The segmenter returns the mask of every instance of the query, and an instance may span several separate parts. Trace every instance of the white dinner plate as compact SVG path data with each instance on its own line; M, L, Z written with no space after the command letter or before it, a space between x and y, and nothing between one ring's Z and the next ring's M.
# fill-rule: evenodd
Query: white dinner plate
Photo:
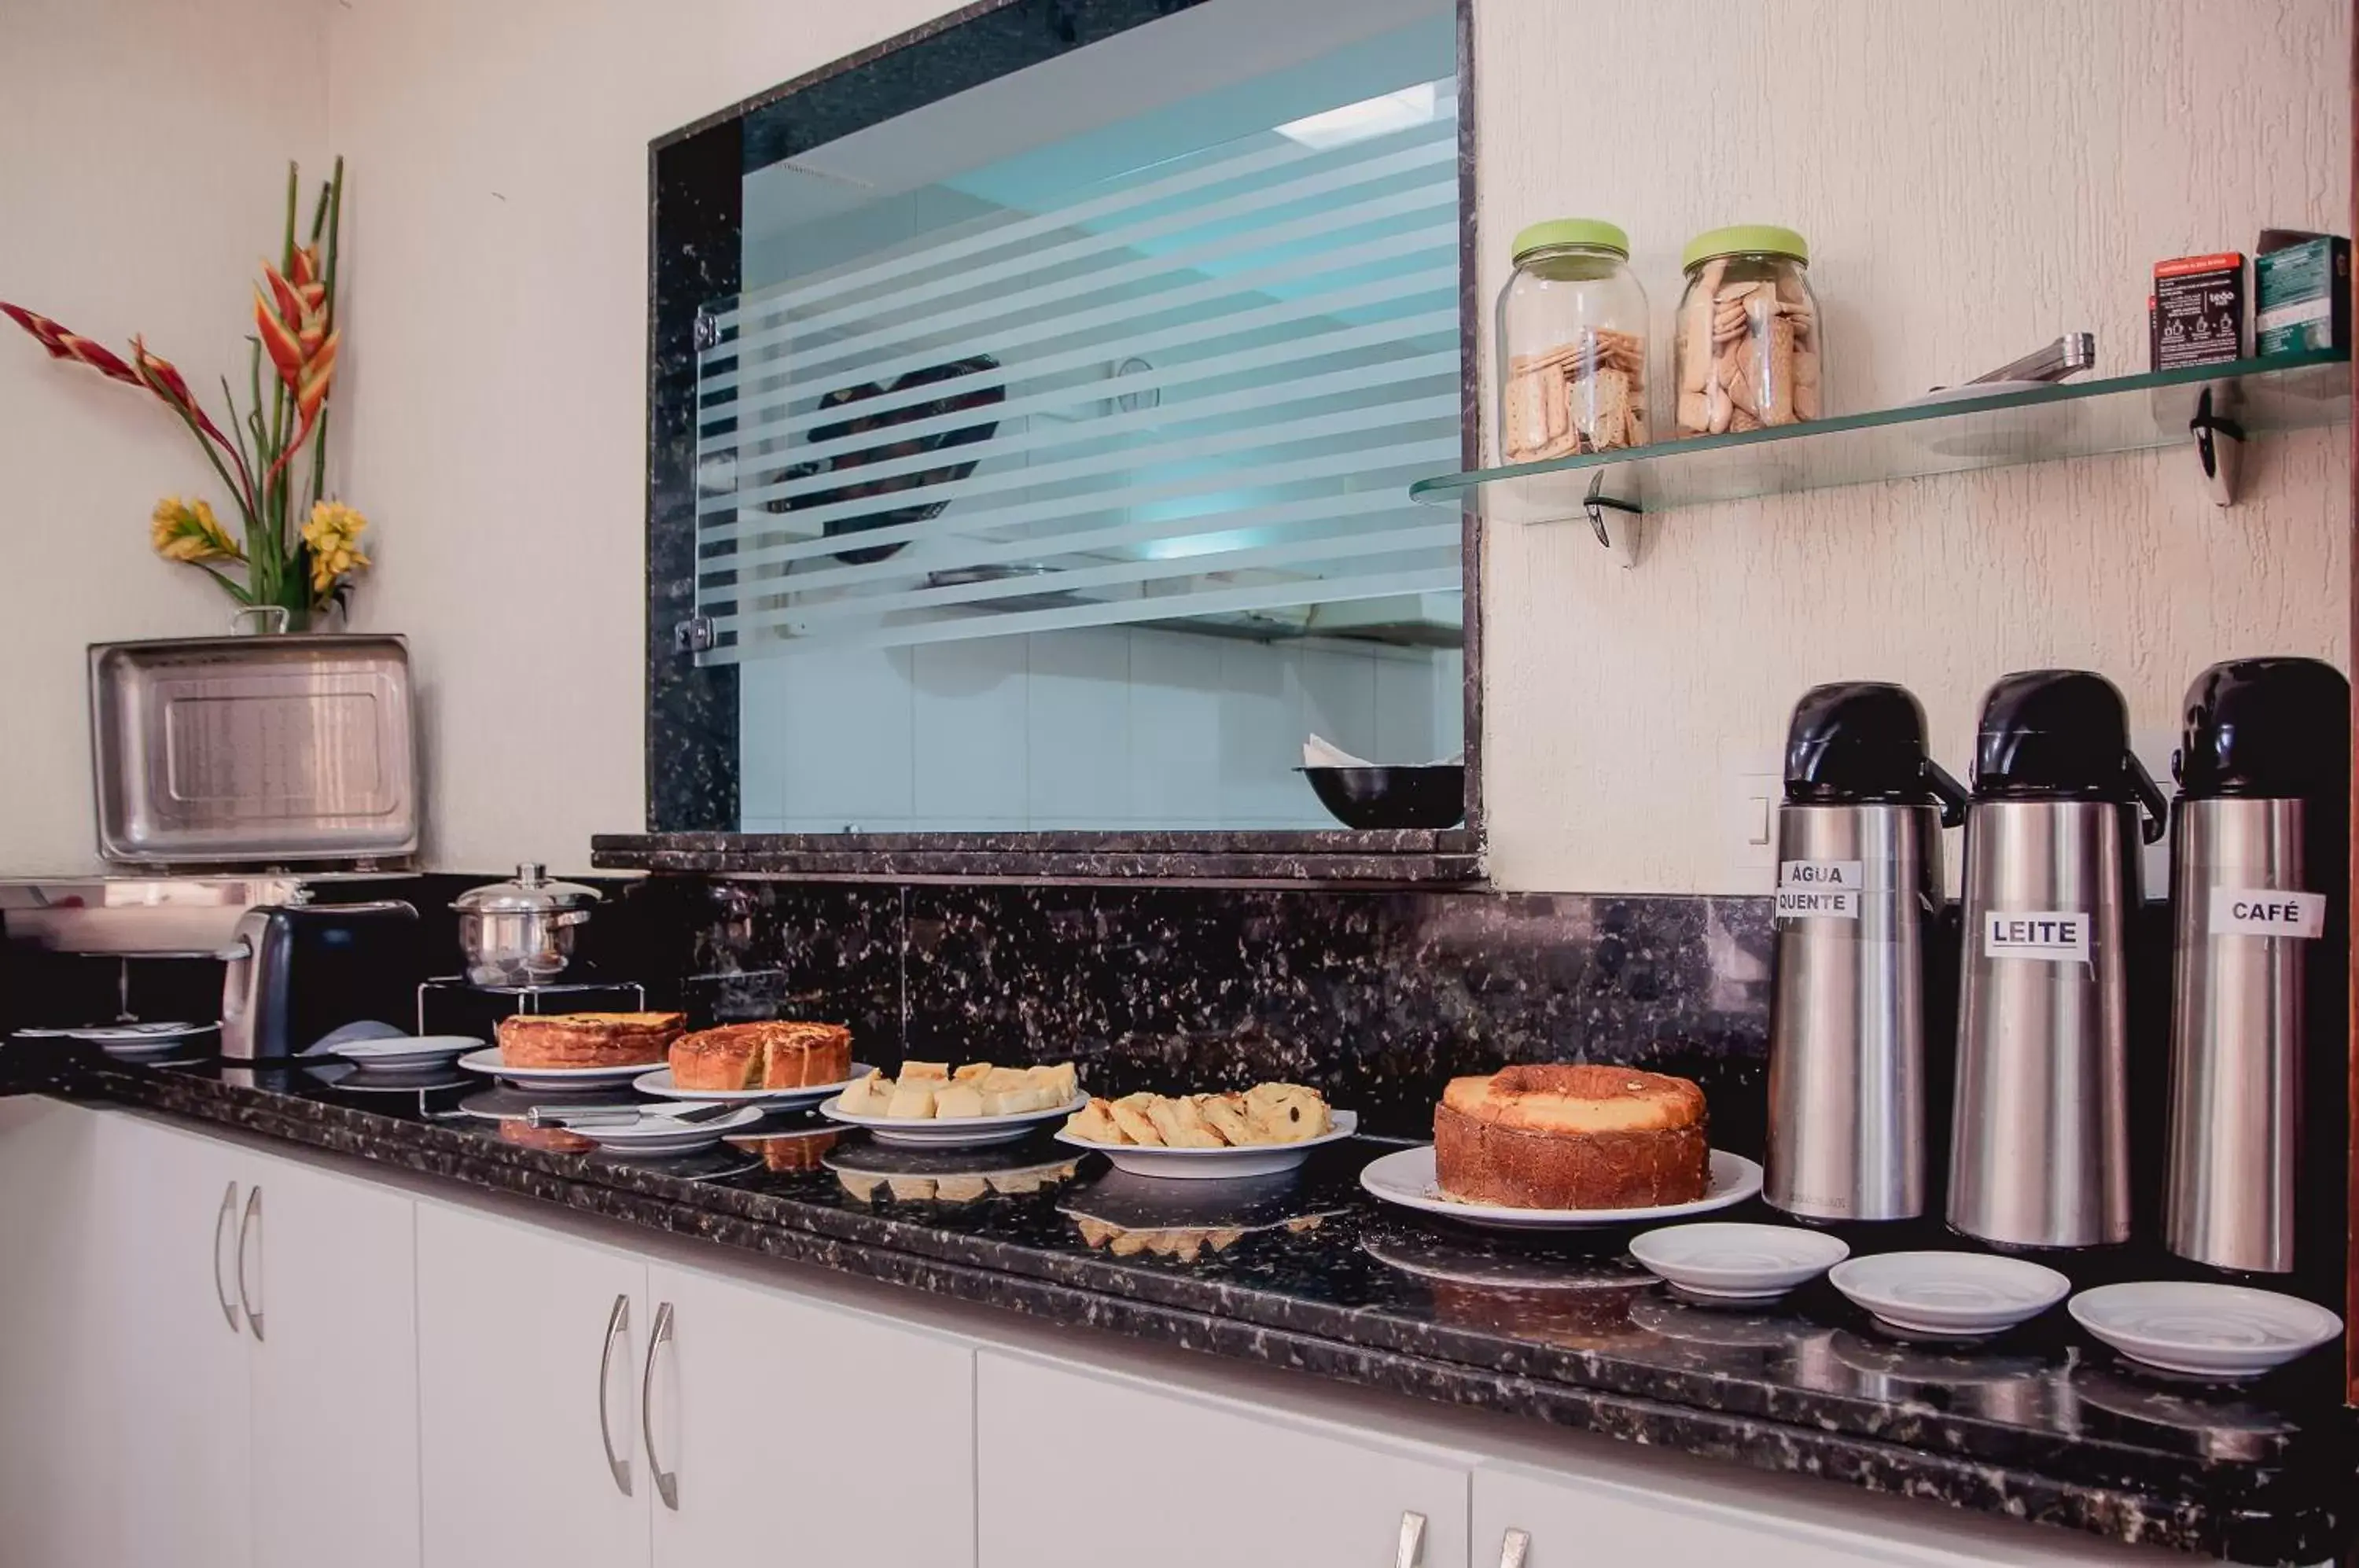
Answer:
M1361 1171L1361 1186L1381 1200L1415 1210L1487 1228L1558 1230L1650 1223L1713 1211L1735 1204L1758 1193L1763 1183L1760 1164L1729 1151L1712 1149L1706 1196L1687 1203L1614 1209L1528 1209L1463 1202L1443 1195L1437 1185L1432 1145L1427 1144L1397 1150L1372 1162Z
M416 1070L444 1065L460 1056L484 1049L484 1042L478 1038L451 1035L431 1036L400 1036L342 1041L330 1049L332 1056L375 1070Z
M2170 1371L2212 1377L2242 1377L2272 1369L2334 1338L2343 1329L2342 1320L2332 1312L2299 1298L2244 1287L2197 1281L2121 1282L2081 1292L2071 1299L2067 1311L2086 1331L2131 1359Z
M683 1154L718 1144L725 1135L760 1122L765 1113L759 1106L741 1106L710 1121L682 1126L676 1119L680 1113L703 1107L685 1103L645 1107L636 1123L579 1126L566 1128L595 1140L602 1148L616 1152L646 1156Z
M1995 1334L2028 1321L2064 1299L2071 1291L2069 1279L2052 1269L2023 1259L1961 1251L1910 1251L1854 1258L1834 1267L1828 1277L1838 1290L1888 1326L1910 1334L1964 1339Z
M1195 1180L1232 1180L1280 1173L1296 1170L1308 1160L1310 1149L1354 1136L1358 1123L1354 1111L1332 1111L1332 1128L1323 1135L1292 1143L1212 1149L1180 1149L1108 1144L1082 1139L1061 1128L1055 1136L1058 1142L1105 1155L1117 1170L1136 1175L1163 1179Z
M1788 1225L1710 1222L1664 1227L1641 1234L1629 1243L1630 1253L1652 1273L1692 1295L1735 1301L1770 1301L1810 1279L1849 1257L1849 1246L1832 1235Z
M817 1108L822 1116L868 1131L879 1142L905 1147L978 1147L1017 1141L1046 1123L1061 1119L1088 1104L1086 1094L1077 1094L1069 1103L1050 1109L1007 1116L923 1119L853 1116L841 1110L841 1094L822 1102Z
M487 1047L458 1057L456 1065L463 1069L521 1084L553 1087L569 1085L582 1086L626 1083L649 1071L646 1062L623 1065L558 1068L518 1068L506 1064L497 1047Z
M641 1071L632 1080L633 1085L645 1093L667 1099L687 1102L763 1104L785 1109L806 1106L838 1094L873 1070L867 1064L853 1062L850 1077L843 1081L809 1087L742 1090L703 1090L675 1087L669 1065Z

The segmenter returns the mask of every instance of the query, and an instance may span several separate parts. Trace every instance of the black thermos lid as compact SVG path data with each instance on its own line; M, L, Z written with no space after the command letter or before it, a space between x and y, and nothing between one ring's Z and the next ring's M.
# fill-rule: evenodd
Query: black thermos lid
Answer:
M1812 687L1796 703L1789 723L1784 766L1784 798L1792 802L1822 803L1878 802L1921 803L1940 794L1930 778L1922 709L1910 692L1899 685L1877 682L1840 682Z
M2130 755L2125 704L2119 691L2102 676L2090 671L2052 670L2018 672L2002 677L1984 695L1977 734L1973 784L1976 799L2060 798L2135 800L2138 793L2126 762Z
M2337 670L2323 662L2301 658L2259 658L2214 664L2195 679L2185 698L2181 746L2174 767L2185 797L2342 798L2348 787L2351 701L2349 685Z

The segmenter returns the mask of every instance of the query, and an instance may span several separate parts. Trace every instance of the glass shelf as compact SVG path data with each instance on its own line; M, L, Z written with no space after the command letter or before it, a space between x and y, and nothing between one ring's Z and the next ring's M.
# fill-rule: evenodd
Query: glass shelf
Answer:
M2187 444L2193 447L2190 425L2208 389L2213 419L2234 424L2248 437L2345 422L2352 416L2348 354L2340 350L2315 350L2222 365L2073 383L1826 419L1801 425L1694 439L1429 478L1410 486L1413 499L1436 506L1480 506L1488 519L1516 522L1594 520L1602 536L1614 515L1651 514L1744 498ZM1589 511L1593 497L1613 507L1595 519Z

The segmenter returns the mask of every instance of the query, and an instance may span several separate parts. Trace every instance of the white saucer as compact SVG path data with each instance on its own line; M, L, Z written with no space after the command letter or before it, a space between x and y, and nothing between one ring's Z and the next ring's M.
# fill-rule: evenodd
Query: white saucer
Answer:
M1086 1094L1077 1094L1069 1103L1049 1109L1007 1116L921 1119L855 1116L841 1111L841 1095L824 1101L817 1108L823 1117L867 1130L878 1142L904 1147L969 1148L1018 1141L1044 1124L1066 1117L1089 1103Z
M1649 1230L1630 1241L1629 1252L1652 1273L1690 1293L1716 1300L1756 1301L1773 1301L1849 1257L1849 1246L1832 1235L1792 1226L1709 1221Z
M2245 1377L2274 1368L2334 1338L2343 1328L2335 1312L2304 1300L2255 1289L2208 1282L2119 1282L2073 1295L2067 1311L2086 1331L2131 1359L2174 1372L2216 1377Z
M561 1068L518 1068L506 1064L497 1047L486 1047L458 1057L456 1064L460 1068L521 1084L549 1087L624 1083L649 1072L648 1063L641 1062L614 1066L593 1066Z
M1361 1185L1378 1199L1419 1211L1488 1228L1553 1230L1642 1224L1710 1212L1735 1204L1760 1192L1763 1172L1759 1163L1728 1151L1712 1150L1707 1195L1691 1203L1632 1208L1576 1210L1527 1209L1462 1202L1442 1195L1436 1182L1433 1147L1428 1144L1397 1150L1372 1161L1361 1173Z
M2023 1259L1958 1251L1913 1251L1854 1258L1834 1267L1828 1277L1836 1289L1881 1322L1906 1334L1949 1338L1979 1337L2016 1327L2063 1300L2071 1290L2068 1278L2055 1270Z
M480 1038L451 1035L431 1036L397 1036L346 1040L332 1047L326 1054L378 1071L416 1070L444 1065L460 1056L484 1049L484 1043Z
M636 1122L617 1125L588 1125L566 1128L591 1138L608 1150L644 1156L681 1154L717 1145L726 1134L760 1122L765 1113L759 1106L742 1106L708 1122L681 1126L674 1120L679 1112L699 1107L682 1104L667 1106L647 1106Z
M1354 1136L1358 1123L1354 1111L1332 1111L1332 1127L1330 1133L1292 1143L1212 1149L1182 1149L1107 1144L1082 1139L1062 1129L1056 1134L1056 1141L1104 1155L1118 1171L1150 1178L1192 1180L1233 1180L1281 1173L1296 1170L1306 1161L1312 1149Z
M679 1088L674 1084L669 1065L641 1071L631 1081L638 1090L662 1098L688 1102L762 1104L782 1108L804 1107L838 1094L873 1070L867 1064L853 1062L851 1077L843 1081L809 1087L742 1090L701 1090Z

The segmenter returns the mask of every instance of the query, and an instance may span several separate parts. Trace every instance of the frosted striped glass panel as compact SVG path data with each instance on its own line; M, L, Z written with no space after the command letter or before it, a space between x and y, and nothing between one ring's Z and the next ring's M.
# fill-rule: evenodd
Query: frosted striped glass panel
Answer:
M1455 87L1447 78L1192 152L1029 202L962 201L951 218L715 307L699 365L699 609L715 633L703 659L728 663L812 648L881 648L1080 627L1158 623L1268 637L1385 622L1374 602L1415 605L1462 586L1459 523L1408 501L1408 484L1459 460L1458 199Z

